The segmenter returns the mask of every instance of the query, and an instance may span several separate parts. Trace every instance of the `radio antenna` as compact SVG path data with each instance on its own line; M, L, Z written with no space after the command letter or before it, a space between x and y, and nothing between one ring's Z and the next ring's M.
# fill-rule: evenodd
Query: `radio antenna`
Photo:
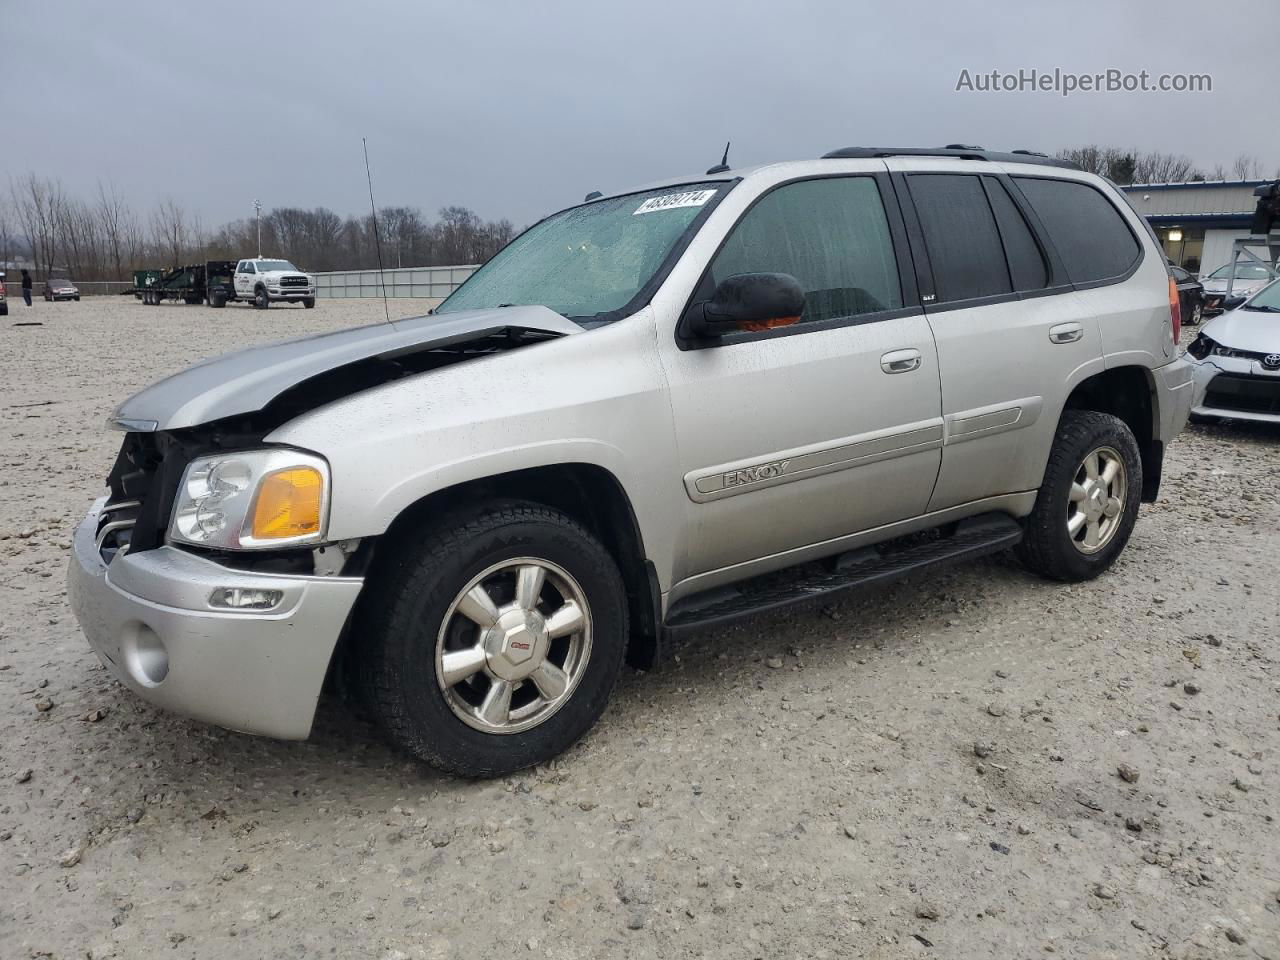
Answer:
M362 137L362 141L371 207L371 215L379 266L380 283L386 321L391 324L385 281L385 276L376 209L373 193L366 138Z

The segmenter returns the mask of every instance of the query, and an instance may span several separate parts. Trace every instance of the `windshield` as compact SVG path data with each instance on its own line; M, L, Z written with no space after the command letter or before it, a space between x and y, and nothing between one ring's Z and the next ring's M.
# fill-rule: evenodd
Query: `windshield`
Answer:
M1252 280L1268 280L1272 277L1265 267L1259 265L1243 264L1237 264L1235 268L1235 279ZM1210 273L1210 279L1228 279L1231 275L1232 266L1228 264Z
M261 260L256 262L258 272L283 271L296 271L299 269L290 262L286 260Z
M1280 312L1280 280L1265 287L1251 298L1247 303L1243 305L1244 309L1271 312Z
M685 235L695 219L729 184L704 183L659 189L596 201L553 214L515 239L473 275L435 310L436 314L513 305L542 305L564 316L577 319L594 318L623 309L637 297Z

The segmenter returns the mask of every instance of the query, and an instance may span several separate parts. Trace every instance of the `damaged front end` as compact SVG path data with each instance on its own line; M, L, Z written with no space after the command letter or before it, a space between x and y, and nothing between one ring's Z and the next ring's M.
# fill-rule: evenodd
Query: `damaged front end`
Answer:
M196 458L260 448L268 434L300 415L374 387L460 363L479 360L582 331L577 325L542 307L515 307L467 314L445 320L425 317L392 325L363 328L249 349L200 363L146 389L120 406L111 420L127 433L107 482L109 494L98 518L96 548L106 565L116 556L162 547L184 472ZM301 575L349 573L365 561L357 543L273 550L221 550L184 544L185 548L229 567L257 572Z

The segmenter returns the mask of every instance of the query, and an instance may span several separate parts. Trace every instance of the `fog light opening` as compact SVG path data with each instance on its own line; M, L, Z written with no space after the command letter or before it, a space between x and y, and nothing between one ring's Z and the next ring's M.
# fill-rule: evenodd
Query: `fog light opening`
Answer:
M213 590L209 599L210 606L221 609L261 611L275 609L283 600L283 591L270 589L227 587L220 587Z
M165 680L169 671L169 660L166 648L158 635L150 627L139 623L121 644L126 666L130 674L136 681L145 686L157 686Z

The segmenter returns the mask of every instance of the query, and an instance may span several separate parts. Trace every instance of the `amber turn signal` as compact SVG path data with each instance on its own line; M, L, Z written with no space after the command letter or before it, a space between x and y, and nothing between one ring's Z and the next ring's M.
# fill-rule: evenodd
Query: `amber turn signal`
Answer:
M289 539L318 533L321 529L323 496L323 476L314 467L292 467L274 472L265 477L259 487L252 512L251 536L256 540Z

